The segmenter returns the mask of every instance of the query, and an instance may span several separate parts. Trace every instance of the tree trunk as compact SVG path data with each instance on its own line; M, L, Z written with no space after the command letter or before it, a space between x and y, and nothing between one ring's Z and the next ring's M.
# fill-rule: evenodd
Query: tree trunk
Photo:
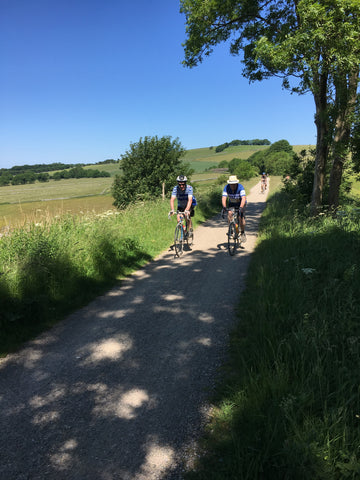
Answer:
M322 201L325 178L325 172L328 154L328 134L329 128L327 116L327 88L328 74L324 73L319 76L317 87L314 92L314 97L316 108L315 121L317 133L314 179L311 203L311 215L316 215L321 207Z
M333 157L332 170L331 168L329 187L329 208L335 210L339 205L339 197L343 171L345 161L349 152L350 132L356 105L357 93L357 89L359 78L359 67L357 67L349 74L349 78L345 75L341 77L336 85L336 99L337 115L332 149Z
M164 202L165 199L165 182L162 182L162 198Z

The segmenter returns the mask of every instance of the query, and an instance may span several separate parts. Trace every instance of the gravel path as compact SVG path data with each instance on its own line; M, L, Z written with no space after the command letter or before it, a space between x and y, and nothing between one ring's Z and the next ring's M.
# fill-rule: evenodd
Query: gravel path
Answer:
M0 480L143 480L181 478L182 462L203 424L208 408L206 399L214 384L217 369L225 356L229 331L235 319L234 308L244 283L251 253L255 245L258 222L266 200L266 194L260 194L259 184L248 194L247 229L247 244L232 258L226 250L226 222L217 217L195 229L195 242L191 251L185 252L182 258L176 260L171 248L106 294L100 297L24 347L21 351L0 360Z

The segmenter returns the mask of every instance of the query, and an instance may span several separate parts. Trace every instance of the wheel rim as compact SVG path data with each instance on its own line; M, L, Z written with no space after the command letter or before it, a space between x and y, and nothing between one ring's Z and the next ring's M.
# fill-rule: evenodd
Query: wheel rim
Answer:
M182 232L183 234L181 227L178 225L175 230L175 239L174 237L175 252L178 257L183 253L183 237Z

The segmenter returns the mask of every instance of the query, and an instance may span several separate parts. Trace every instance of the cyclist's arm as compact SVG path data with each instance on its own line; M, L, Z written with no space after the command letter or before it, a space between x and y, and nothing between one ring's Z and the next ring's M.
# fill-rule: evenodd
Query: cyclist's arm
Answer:
M188 195L188 202L186 206L185 210L190 211L191 206L192 204L192 200L193 196L192 195Z
M174 208L174 204L176 196L171 196L170 201L170 207L172 211L176 210Z
M246 202L246 197L244 194L241 198L240 208L243 208L245 206Z
M224 194L222 196L222 206L225 210L226 209L227 203L227 196L228 195Z

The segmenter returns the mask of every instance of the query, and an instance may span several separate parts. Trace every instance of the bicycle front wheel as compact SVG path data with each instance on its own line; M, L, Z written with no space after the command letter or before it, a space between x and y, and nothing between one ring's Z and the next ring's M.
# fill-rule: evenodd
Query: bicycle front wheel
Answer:
M179 225L177 225L175 229L174 243L176 256L180 257L181 256L183 252L184 240L184 233L182 227Z
M232 222L229 224L228 233L228 250L230 255L234 255L236 250L237 242L238 241L237 238L236 230L234 222Z

